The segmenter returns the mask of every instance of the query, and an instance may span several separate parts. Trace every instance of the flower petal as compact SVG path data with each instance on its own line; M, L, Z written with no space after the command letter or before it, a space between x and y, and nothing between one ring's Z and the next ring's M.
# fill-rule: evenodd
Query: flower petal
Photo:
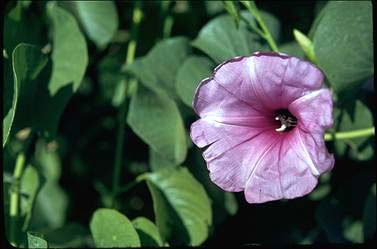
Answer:
M293 115L297 116L299 123L294 131L295 133L296 143L298 147L306 148L307 154L311 159L317 171L317 174L321 174L332 169L334 165L334 157L328 153L324 140L324 135L325 129L330 128L333 124L332 112L333 104L331 94L328 89L320 89L304 96L291 103L289 109Z
M323 133L325 129L330 128L333 124L332 111L333 107L333 103L330 91L327 89L321 89L305 95L291 103L288 107L289 111L299 120L299 128L307 132L318 132Z
M207 163L207 167L210 172L210 177L213 182L226 191L240 191L244 190L249 174L260 159L278 139L276 135L269 131L267 132L259 130L254 130L255 132L248 135L244 141L238 144L232 143L232 147L224 141L217 142L211 145L203 154L203 156Z
M295 139L295 134L287 134L284 139L280 139L278 143L273 146L270 150L259 162L254 168L246 184L245 193L246 200L250 203L261 203L274 200L295 198L303 196L311 192L317 184L317 177L312 172L311 168L307 165L312 162L307 157L303 157L301 153L296 151L303 149L296 147L298 146L290 141Z
M295 57L291 57L275 53L265 53L257 52L248 61L249 72L250 74L252 91L256 94L265 107L274 110L287 107L294 100L304 95L309 91L315 90L321 87L323 80L323 75L319 69L310 63L299 59Z
M329 171L333 168L335 160L332 154L328 153L323 137L323 133L317 133L313 132L311 133L305 132L297 127L294 131L293 138L291 141L292 146L296 148L296 151L299 157L305 158L305 161L312 171L312 174L319 176L319 175Z
M227 61L216 68L212 77L204 80L200 83L196 91L193 103L194 110L200 117L209 116L236 116L240 117L255 116L261 116L265 115L262 107L258 99L253 95L249 95L247 92L250 82L248 74L248 68L246 65L247 57L240 57Z

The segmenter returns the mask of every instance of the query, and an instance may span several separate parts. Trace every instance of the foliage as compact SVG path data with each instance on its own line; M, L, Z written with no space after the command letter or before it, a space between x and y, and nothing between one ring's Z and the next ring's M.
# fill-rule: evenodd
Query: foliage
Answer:
M370 130L374 126L373 83L374 69L372 27L372 5L370 1L337 1L301 3L230 1L134 1L11 1L5 8L3 48L3 180L5 232L10 243L19 247L40 248L174 246L270 244L359 243L376 241L376 222L375 143L372 134L354 136L353 130ZM217 65L236 56L249 55L256 51L273 51L275 43L280 52L310 60L325 73L327 85L334 94L334 126L326 136L333 139L326 145L336 158L335 170L322 176L316 189L306 197L294 200L252 205L246 203L241 193L224 192L211 182L200 150L193 146L189 137L190 125L197 117L192 108L193 95L200 81L210 76Z

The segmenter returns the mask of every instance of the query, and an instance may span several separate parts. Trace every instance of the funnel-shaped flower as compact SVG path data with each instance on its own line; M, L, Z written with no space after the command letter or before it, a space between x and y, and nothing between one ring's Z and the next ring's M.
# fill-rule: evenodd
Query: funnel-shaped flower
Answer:
M210 173L210 177L213 182L226 191L238 192L245 191L246 200L250 203L259 203L281 199L290 199L302 196L311 192L316 185L319 175L332 169L334 162L333 156L328 153L324 141L324 130L332 126L332 100L330 90L322 88L323 76L320 70L308 62L282 54L258 52L249 57L237 57L227 61L216 68L212 76L202 81L196 91L193 103L194 110L201 118L191 125L191 138L198 147L208 146L203 155Z

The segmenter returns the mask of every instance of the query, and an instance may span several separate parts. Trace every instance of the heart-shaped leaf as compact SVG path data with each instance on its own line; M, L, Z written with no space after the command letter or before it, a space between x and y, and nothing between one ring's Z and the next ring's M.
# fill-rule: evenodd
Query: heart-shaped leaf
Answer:
M249 55L259 50L266 49L266 47L261 45L262 41L261 37L253 31L251 29L245 21L241 21L239 27L237 28L235 23L229 15L222 15L215 18L210 21L201 29L197 38L192 43L193 46L201 50L211 57L217 64L237 56ZM265 21L273 37L276 39L279 34L280 26L279 21L270 14L266 13L262 13L262 17ZM240 15L249 22L255 24L255 19L248 11L242 11Z
M102 248L107 247L140 247L140 240L138 235L130 220L126 216L115 210L111 209L104 208L100 208L95 211L91 219L90 224L90 228L96 247Z
M208 235L209 226L212 224L212 214L210 201L203 187L189 172L186 168L179 167L175 168L166 168L147 175L147 183L152 195L153 203L157 226L164 241L168 241L174 245L199 245L205 241Z
M135 133L156 152L176 165L182 163L186 157L187 149L186 137L182 119L175 102L169 98L166 94L157 94L140 85L137 90L137 93L132 97L128 114L127 121L130 126Z
M144 217L136 217L132 222L132 223L136 230L140 238L141 244L141 246L145 247L158 246L163 246L162 240L160 235L158 229L154 223L148 219Z
M177 92L182 101L187 105L192 108L192 102L196 87L198 86L201 80L210 76L214 66L212 62L208 58L204 57L194 56L190 56L184 61L177 74L176 86Z
M314 49L319 66L323 69L331 84L337 92L341 92L347 89L360 86L360 80L364 79L372 75L374 71L373 49L372 6L370 1L330 1L321 12L321 17L315 24L316 26L313 41Z
M84 29L90 40L92 40L99 48L103 48L110 42L118 28L118 16L117 12L116 7L113 1L72 1L65 4L71 5L69 7L77 17Z
M173 38L167 39L156 44L147 55L136 60L124 69L134 75L149 89L158 93L166 93L171 97L177 97L175 86L175 82L177 71L189 52L189 48L188 39L181 37L177 37Z
M33 92L33 86L29 81L35 80L38 75L45 66L47 62L47 57L35 46L21 43L13 50L11 63L13 67L10 67L10 61L5 61L5 77L4 92L5 100L3 110L5 115L3 119L3 146L4 146L10 133L15 116L17 112L16 110L21 97L21 111L27 113L22 115L31 115L30 105L31 104L24 100L30 92ZM22 102L29 104L28 109L24 110Z

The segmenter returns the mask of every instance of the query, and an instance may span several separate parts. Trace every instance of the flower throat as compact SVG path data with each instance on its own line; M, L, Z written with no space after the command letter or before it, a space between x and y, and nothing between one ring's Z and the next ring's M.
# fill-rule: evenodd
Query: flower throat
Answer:
M291 130L296 126L297 122L297 118L293 115L286 109L280 109L275 112L275 120L280 121L280 127L275 129L276 131L281 132L286 132Z

